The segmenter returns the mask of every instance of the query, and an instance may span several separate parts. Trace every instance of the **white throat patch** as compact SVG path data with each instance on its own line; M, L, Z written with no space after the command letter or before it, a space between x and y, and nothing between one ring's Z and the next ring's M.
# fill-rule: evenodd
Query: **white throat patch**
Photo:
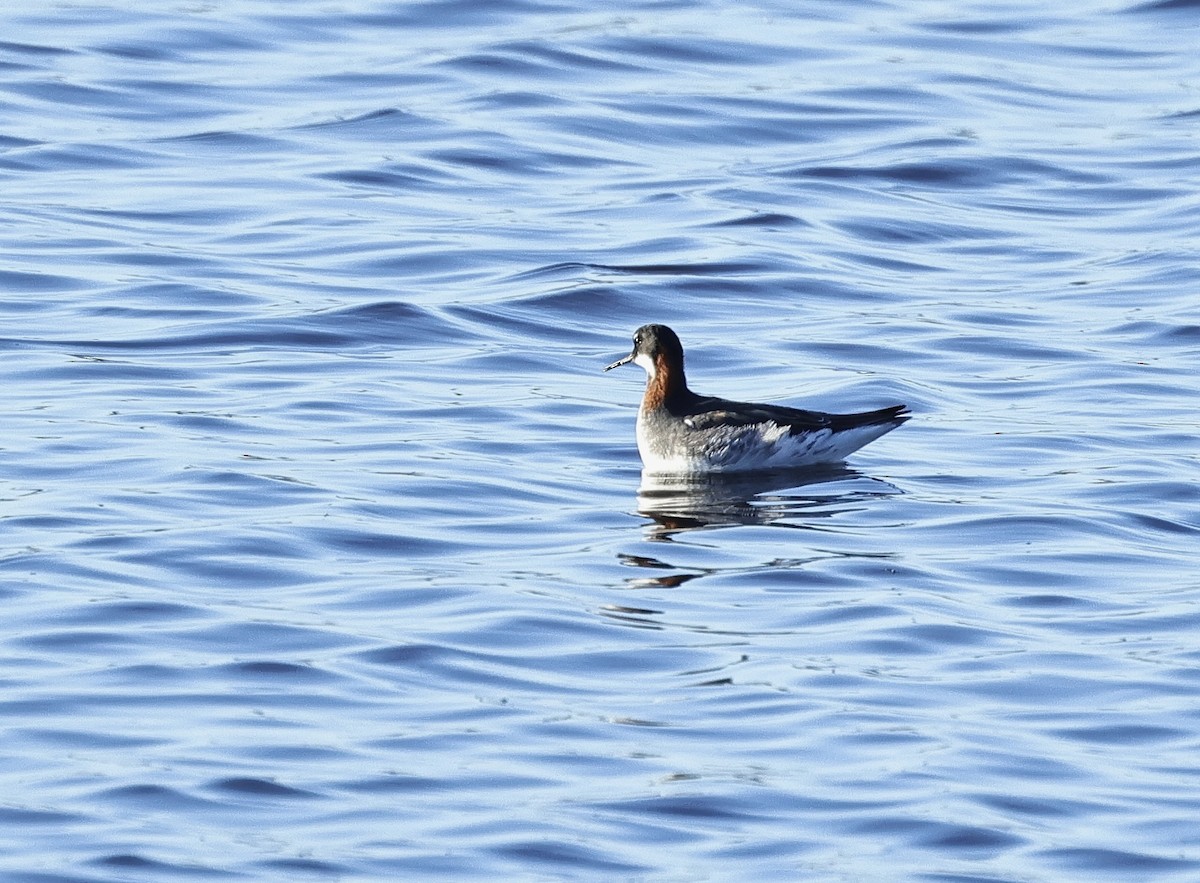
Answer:
M638 353L634 359L634 363L642 367L646 372L650 379L654 378L656 374L656 368L654 360L648 355L644 353Z

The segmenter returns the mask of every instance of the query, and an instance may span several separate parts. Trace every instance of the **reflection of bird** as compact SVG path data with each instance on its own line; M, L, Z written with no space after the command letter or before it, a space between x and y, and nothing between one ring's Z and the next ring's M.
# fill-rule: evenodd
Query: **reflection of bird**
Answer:
M839 462L851 453L904 423L911 415L903 404L872 411L848 414L834 414L775 405L737 402L693 393L686 384L683 347L675 333L665 325L649 324L636 329L632 353L606 367L605 371L634 361L647 371L647 383L637 422L637 444L646 472L694 473L792 468Z
M771 525L802 529L822 529L819 525L826 520L860 507L868 500L898 492L893 486L842 466L752 472L681 475L644 473L637 497L637 512L656 522L648 529L652 539L668 539L681 532L744 525Z

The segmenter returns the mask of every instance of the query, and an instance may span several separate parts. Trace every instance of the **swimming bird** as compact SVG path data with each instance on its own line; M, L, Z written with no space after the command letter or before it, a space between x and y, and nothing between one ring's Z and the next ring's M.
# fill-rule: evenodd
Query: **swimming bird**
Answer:
M695 393L686 384L683 347L674 331L662 324L645 324L634 332L632 353L605 367L605 371L633 362L647 371L647 383L637 419L637 444L645 471L656 473L699 473L796 468L841 462L851 453L904 423L912 415L904 404L871 411L847 414L835 414L769 404L744 403Z

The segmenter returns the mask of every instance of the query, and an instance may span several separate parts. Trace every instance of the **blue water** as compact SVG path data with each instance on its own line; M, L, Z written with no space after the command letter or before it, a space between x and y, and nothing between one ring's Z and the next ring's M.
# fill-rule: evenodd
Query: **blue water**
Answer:
M1200 6L1195 3L588 3L579 1L7 4L0 13L0 610L0 878L16 881L218 880L452 880L1189 881L1200 879L1200 473L1196 383L1200 346ZM671 323L687 345L692 383L701 392L844 411L907 402L918 416L835 471L701 483L643 484L632 431L642 372L600 373L646 321Z

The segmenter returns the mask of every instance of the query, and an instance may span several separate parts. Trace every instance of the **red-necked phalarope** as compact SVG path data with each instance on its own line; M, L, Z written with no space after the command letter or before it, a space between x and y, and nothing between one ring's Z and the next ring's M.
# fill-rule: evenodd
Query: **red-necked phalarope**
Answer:
M654 473L695 473L794 468L840 462L853 452L904 423L911 415L904 404L853 414L833 414L768 404L745 403L696 394L688 388L684 371L684 351L676 334L666 325L648 323L634 332L632 353L606 367L605 371L633 362L646 369L647 383L637 420L637 446L646 471Z

